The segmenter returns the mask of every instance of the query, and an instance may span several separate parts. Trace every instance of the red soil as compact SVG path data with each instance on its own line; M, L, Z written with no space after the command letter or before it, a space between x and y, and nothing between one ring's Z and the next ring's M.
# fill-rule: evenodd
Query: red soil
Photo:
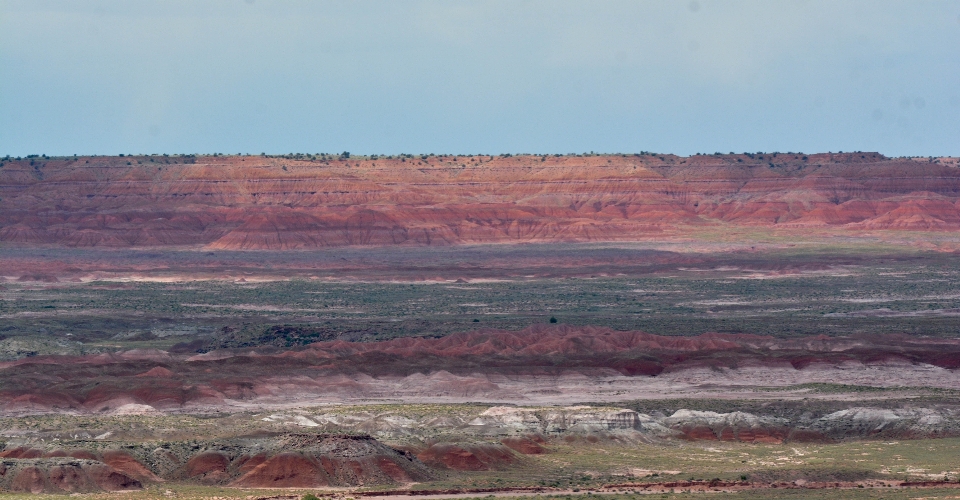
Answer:
M109 450L102 453L101 461L105 463L114 469L140 481L154 482L161 481L160 478L132 456L125 452L117 450Z
M397 463L386 457L378 457L376 460L376 466L393 481L400 483L405 483L413 481L415 480L407 471L400 467Z
M683 428L680 430L687 439L700 441L703 440L708 440L713 441L718 440L716 433L711 428L704 426L693 426L689 427Z
M241 475L246 473L252 470L267 460L267 456L264 452L253 456L249 456L243 455L237 459L238 466L238 470Z
M24 459L39 458L43 456L44 452L41 450L22 447L18 447L0 452L0 458L13 458Z
M19 471L13 479L10 490L28 492L36 494L42 492L46 489L44 473L39 467L26 467Z
M725 427L718 429L714 429L704 426L686 426L680 428L682 438L694 441L732 441L762 443L781 443L788 437L789 429L759 428L743 428ZM823 437L810 439L803 435L791 436L792 441L820 441Z
M100 489L111 491L116 491L132 489L138 489L142 486L138 481L110 468L106 466L92 466L89 472L90 476Z
M244 487L305 487L375 485L424 480L431 475L423 465L413 460L411 456L385 446L371 438L354 436L294 436L280 440L281 449L288 450L275 455L250 458L242 457L238 458L240 477L230 485Z
M405 483L432 478L432 472L410 454L393 449L368 436L286 434L279 437L261 438L253 449L265 447L270 450L251 455L242 451L251 444L247 438L243 444L232 443L222 448L197 452L179 457L170 449L162 448L151 451L131 446L129 450L111 450L103 452L99 460L83 460L66 457L68 452L62 449L49 450L44 459L25 460L22 456L44 454L43 450L20 447L6 449L0 459L0 490L57 492L90 491L139 488L142 481L157 482L167 480L187 481L196 483L261 488L276 487L354 486ZM80 449L69 452L72 456L95 457L93 451ZM147 465L134 456L144 457L144 453L161 461L146 459Z
M174 376L173 372L166 368L158 366L136 376L139 377L150 377L169 378Z
M770 443L781 443L787 438L786 433L781 429L741 429L736 431L735 440L743 442ZM799 441L802 436L797 436L794 440Z
M540 443L528 437L522 437L520 438L506 438L500 441L503 445L521 454L528 455L534 455L546 453L546 450Z
M378 485L422 481L432 477L432 472L410 454L386 446L372 438L365 436L287 434L279 437L263 438L253 446L271 450L252 455L243 452L244 445L232 444L220 449L202 451L184 456L182 461L169 449L162 448L148 453L154 457L163 457L166 461L147 460L149 467L135 458L146 451L142 448L131 447L131 451L112 450L103 452L100 461L82 460L64 457L68 453L62 449L42 450L19 447L6 450L0 462L0 490L60 492L110 490L140 487L140 481L154 482L171 480L246 487L301 487ZM30 451L56 458L37 460L10 457L23 455ZM71 455L95 456L90 450L72 450Z
M698 227L722 224L787 227L844 227L853 230L955 230L960 228L960 169L947 162L887 158L875 153L852 154L781 154L678 157L671 155L560 157L485 157L323 160L250 157L92 157L7 161L0 172L0 241L28 244L49 243L70 247L107 247L203 245L216 249L296 249L352 245L437 245L504 242L634 240L681 227Z
M317 460L295 453L284 453L270 458L254 468L232 484L233 486L254 488L269 487L304 487L329 486L329 482L321 464Z
M418 454L417 458L428 465L462 471L494 470L501 469L516 461L516 457L506 448L492 445L473 445L440 443L432 445Z
M108 466L98 462L53 459L40 461L23 461L13 460L0 462L0 491L28 492L33 493L81 493L86 492L134 490L142 487L138 481Z
M229 474L228 470L230 463L229 458L222 453L214 452L204 452L192 457L185 465L187 476L192 479L210 483L219 483L229 478Z
M86 450L75 450L71 452L70 451L69 456L73 458L92 460L98 460L97 456L90 452Z

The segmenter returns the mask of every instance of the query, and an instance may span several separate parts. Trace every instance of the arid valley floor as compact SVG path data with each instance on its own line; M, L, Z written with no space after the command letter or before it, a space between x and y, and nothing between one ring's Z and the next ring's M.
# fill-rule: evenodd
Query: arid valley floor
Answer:
M334 155L89 157L2 159L0 173L0 497L79 494L93 498L286 498L317 497L464 498L509 496L633 498L637 496L747 498L957 498L960 492L960 172L956 158L887 158L877 154L753 154L682 157L669 155L413 156L348 158Z

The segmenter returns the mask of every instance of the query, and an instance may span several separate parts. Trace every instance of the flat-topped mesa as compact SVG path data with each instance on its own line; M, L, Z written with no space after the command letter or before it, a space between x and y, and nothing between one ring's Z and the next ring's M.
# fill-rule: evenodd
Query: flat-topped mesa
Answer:
M627 241L673 231L714 226L833 227L855 230L957 230L960 226L960 169L956 158L894 159L875 153L812 154L759 153L684 157L670 155L420 156L355 158L290 155L283 157L243 156L152 156L37 158L0 161L0 242L85 247L205 246L212 249L300 249L353 245L440 245L474 243L551 241Z

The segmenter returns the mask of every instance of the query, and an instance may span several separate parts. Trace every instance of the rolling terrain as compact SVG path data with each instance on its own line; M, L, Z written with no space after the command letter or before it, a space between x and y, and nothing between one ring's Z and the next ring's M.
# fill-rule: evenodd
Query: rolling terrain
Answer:
M282 156L152 155L0 159L0 494L69 494L127 498L298 498L302 495L461 498L480 494L574 498L586 493L634 499L640 493L802 495L867 498L858 491L906 496L916 487L929 496L955 495L960 473L960 165L957 158L894 158L859 152L675 155L286 155Z

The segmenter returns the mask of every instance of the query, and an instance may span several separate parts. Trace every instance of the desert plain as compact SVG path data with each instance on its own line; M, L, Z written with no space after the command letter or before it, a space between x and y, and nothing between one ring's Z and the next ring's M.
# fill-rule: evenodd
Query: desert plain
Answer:
M889 158L877 153L729 153L687 157L646 153L608 155L175 155L2 158L0 170L0 490L8 497L73 494L99 498L289 498L316 497L465 498L509 496L634 498L641 495L755 498L935 498L960 496L960 171L957 158Z

